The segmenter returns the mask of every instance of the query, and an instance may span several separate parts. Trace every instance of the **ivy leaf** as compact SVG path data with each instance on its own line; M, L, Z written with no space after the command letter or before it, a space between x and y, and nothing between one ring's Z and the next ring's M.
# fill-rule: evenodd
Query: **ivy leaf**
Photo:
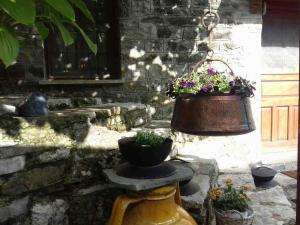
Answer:
M97 53L97 45L91 41L91 40L86 33L82 30L80 26L79 26L75 23L72 24L79 30L79 31L83 37L88 46L92 52L96 55Z
M5 28L4 27L0 27L0 59L2 60L6 67L7 67L13 63L16 59L18 55L19 51L19 43L15 35Z
M48 37L49 31L48 27L46 26L45 25L43 22L36 22L36 24L35 24L37 28L39 33L43 40L44 40Z
M75 13L73 8L71 4L66 0L43 0L46 2L54 9L62 15L69 19L70 20L74 22L75 20Z
M83 14L90 20L93 22L94 22L94 19L90 11L87 6L83 0L70 0L76 7L80 9Z
M0 9L2 9L10 16L18 22L23 24L26 25L30 25L34 24L35 19L36 15L36 8L35 4L33 0L0 0Z

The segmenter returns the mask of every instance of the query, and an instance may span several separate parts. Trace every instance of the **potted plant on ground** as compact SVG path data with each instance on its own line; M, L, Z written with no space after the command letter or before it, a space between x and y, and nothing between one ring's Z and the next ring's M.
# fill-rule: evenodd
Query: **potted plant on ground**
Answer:
M217 225L251 225L253 221L254 215L253 210L249 207L248 203L251 199L249 197L246 192L251 190L251 187L247 185L241 187L240 189L233 187L233 182L231 179L227 179L224 181L225 185L224 187L215 187L211 189L208 194L208 198L212 202L215 209Z
M235 75L230 66L225 62L219 59L205 59L195 65L191 73L171 81L168 85L166 94L170 97L176 99L171 126L175 130L190 134L207 135L212 135L237 134L246 133L255 130L255 126L252 116L249 97L254 96L254 83L241 77ZM227 69L221 72L212 66L212 62L220 62L225 65Z

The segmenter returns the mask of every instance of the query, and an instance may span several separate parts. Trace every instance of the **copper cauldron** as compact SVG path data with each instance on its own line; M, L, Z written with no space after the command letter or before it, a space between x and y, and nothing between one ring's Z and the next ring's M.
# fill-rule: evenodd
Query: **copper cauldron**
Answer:
M249 98L236 95L205 96L191 94L189 95L182 95L176 98L175 106L172 119L171 126L174 130L190 134L199 135L230 135L247 133L255 130L255 125L252 114Z

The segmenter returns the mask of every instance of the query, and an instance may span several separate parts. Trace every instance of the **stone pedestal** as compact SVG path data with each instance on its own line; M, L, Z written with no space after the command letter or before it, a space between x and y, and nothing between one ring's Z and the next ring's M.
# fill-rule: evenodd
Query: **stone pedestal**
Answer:
M120 188L131 191L136 191L136 192L148 190L168 185L178 183L178 182L190 179L193 177L193 170L190 168L180 163L176 162L170 162L176 169L175 173L172 175L164 178L154 179L139 179L129 178L123 177L118 175L115 169L108 169L103 171L104 173L111 182L119 188Z

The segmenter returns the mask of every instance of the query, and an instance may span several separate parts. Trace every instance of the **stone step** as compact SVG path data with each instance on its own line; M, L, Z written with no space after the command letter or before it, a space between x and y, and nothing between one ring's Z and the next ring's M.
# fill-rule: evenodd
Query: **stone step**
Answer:
M48 116L42 117L35 117L27 118L4 115L0 117L0 141L1 145L16 145L29 147L32 146L44 146L53 147L57 146L64 147L71 147L75 145L94 146L106 148L117 148L117 138L120 138L122 134L131 129L137 127L142 126L150 122L153 110L150 106L136 103L111 103L78 108L51 111Z
M48 96L48 104L50 109L53 110L81 107L85 106L94 105L101 105L102 101L100 97L54 97ZM24 96L14 95L10 95L8 96L0 96L0 104L4 104L17 106L19 104L24 100Z

